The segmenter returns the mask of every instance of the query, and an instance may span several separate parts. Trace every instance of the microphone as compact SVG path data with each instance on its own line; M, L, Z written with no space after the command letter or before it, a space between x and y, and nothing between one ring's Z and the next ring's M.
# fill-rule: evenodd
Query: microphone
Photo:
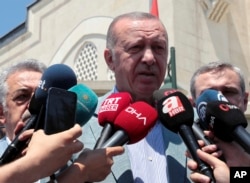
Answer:
M102 146L109 137L114 133L113 124L118 114L125 108L129 105L131 104L132 100L131 95L127 92L120 92L118 93L114 93L105 99L100 108L98 115L98 121L101 126L103 126L100 137L98 139L94 147L94 149L97 149L102 147Z
M176 92L178 90L171 88L163 88L156 90L153 94L154 100L157 105L157 103L158 101L162 99L162 98L167 96L171 94Z
M228 101L221 92L218 91L213 89L205 89L197 99L196 102L196 107L198 115L200 119L199 123L201 127L205 130L209 130L209 128L208 123L205 122L206 108L208 102L215 101L223 101L228 102Z
M211 102L208 102L207 104L205 120L209 126L210 128L218 138L224 141L229 142L230 142L234 140L243 147L246 152L250 154L250 135L246 130L245 128L248 124L243 112L236 106L228 102L220 101L215 101Z
M193 159L197 162L199 171L210 178L212 182L216 182L215 181L211 168L204 162L199 158L196 152L198 148L200 148L193 132L192 127L194 115L193 107L188 99L185 95L178 91L177 91L173 93L172 93L167 96L163 96L160 100L159 99L156 106L158 112L159 118L164 126L175 133L179 133L187 147ZM160 98L161 93L157 91L155 91L153 95L156 98Z
M207 138L197 123L199 122L194 122L192 126L192 128L196 138L204 141L205 144L208 145L212 143L210 139ZM176 89L167 88L164 88L157 90L157 94L154 95L155 103L157 103L157 101L161 99L165 96L169 96L168 95L177 91Z
M198 123L198 122L195 121L192 126L192 129L195 135L198 140L202 140L205 144L206 145L214 144L213 143L213 141L206 136L200 127Z
M126 144L126 143L131 144L135 143L139 141L144 138L155 124L157 120L158 115L156 110L148 104L144 102L140 101L139 101L130 105L119 113L114 122L115 133L103 144L102 148L117 146L120 146Z
M78 84L67 90L75 93L77 97L76 110L76 123L77 123L82 126L88 122L88 121L93 115L96 109L98 101L98 98L95 92L83 84Z
M197 98L197 111L203 125L208 129L212 130L217 137L226 142L230 142L234 140L238 143L244 148L246 152L250 153L250 136L248 132L244 129L248 124L246 119L242 111L236 106L229 103L225 97L217 90L207 89ZM223 111L223 107L221 108L217 106L221 106L220 105L225 107L229 111ZM219 113L223 114L218 116L218 112ZM216 107L213 110L212 107ZM214 121L211 119L214 118Z
M64 89L68 89L73 86L77 83L76 77L74 72L71 68L66 65L62 64L56 64L47 68L44 72L42 76L38 86L33 96L32 96L28 111L31 113L31 116L27 122L22 130L16 135L14 139L4 152L0 159L0 165L5 164L14 160L27 145L29 139L23 141L19 141L19 135L26 130L34 128L39 130L39 128L43 129L44 123L43 119L44 117L44 106L46 102L47 90L51 87L56 87Z
M30 103L29 110L31 114L36 114L40 112L40 108L45 104L48 93L47 94L49 87L54 87L64 89L66 90L72 87L77 84L77 81L76 76L73 70L68 66L64 64L54 64L47 68L44 72L39 83L34 95L33 96Z

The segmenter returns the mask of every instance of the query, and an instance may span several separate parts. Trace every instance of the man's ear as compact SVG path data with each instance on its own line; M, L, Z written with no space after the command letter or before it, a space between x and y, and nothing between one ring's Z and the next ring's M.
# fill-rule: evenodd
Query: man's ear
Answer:
M111 50L106 48L104 51L104 57L107 65L111 71L114 71L114 64L113 60L112 51Z
M5 120L3 107L4 106L0 105L0 123L1 125L5 124Z

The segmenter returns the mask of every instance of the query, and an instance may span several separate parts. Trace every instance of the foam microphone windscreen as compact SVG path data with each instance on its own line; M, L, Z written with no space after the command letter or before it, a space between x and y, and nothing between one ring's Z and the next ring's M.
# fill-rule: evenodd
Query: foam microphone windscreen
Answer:
M131 95L127 92L120 92L118 93L114 93L112 94L104 100L100 108L98 115L98 121L101 126L104 126L107 122L111 122L113 123L118 114L126 107L130 104L131 104L132 100Z
M157 120L158 116L157 112L153 107L146 103L141 101L139 101L132 104L126 108L122 111L120 113L116 118L114 124L116 130L121 130L125 131L129 138L129 140L128 144L132 144L137 142L146 136L150 130L155 124Z
M168 95L177 91L176 89L168 88L161 88L161 89L154 91L153 96L153 97L155 101L156 102L157 102L164 97L168 96Z
M200 124L202 128L208 130L209 128L206 122L205 121L206 107L208 102L217 101L226 101L227 103L227 100L220 91L219 91L212 89L205 89L196 100L196 107L198 115L200 119Z
M77 98L76 109L76 122L82 126L92 117L94 113L97 106L98 101L98 97L95 92L83 84L78 84L67 90L76 93Z
M54 64L47 68L44 72L42 76L39 84L30 103L29 110L32 114L37 114L40 110L40 108L46 101L48 89L51 87L61 88L62 89L66 89L66 90L73 86L77 84L77 81L76 76L74 72L69 66L62 64Z
M132 102L132 99L130 94L126 92L120 92L118 93L114 93L105 99L100 107L100 109L98 115L98 121L101 126L103 126L100 136L97 141L94 147L94 149L102 148L107 139L113 135L114 131L113 124L115 120L115 119L120 112Z
M190 102L186 96L180 92L179 91L175 91L175 92L169 94L168 96L164 97L157 102L157 107L159 118L164 126L170 130L176 133L177 133L181 125L184 124L190 126L192 126L194 118L194 115L193 108Z
M238 126L242 126L245 128L248 124L243 112L236 106L228 102L222 101L213 101L207 103L205 120L208 124L210 128L214 133L216 136L222 140L227 141L229 142L233 140L233 136L232 136L234 129Z

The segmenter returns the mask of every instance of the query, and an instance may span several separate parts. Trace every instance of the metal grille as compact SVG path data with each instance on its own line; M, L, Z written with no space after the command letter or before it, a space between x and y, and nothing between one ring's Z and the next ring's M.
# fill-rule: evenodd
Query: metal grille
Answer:
M107 73L108 75L108 80L115 80L115 77L113 71L112 71L108 69Z
M85 42L83 46L75 63L75 67L76 75L78 80L97 80L98 76L97 69L98 65L97 60L97 50L96 46L93 43L89 42Z

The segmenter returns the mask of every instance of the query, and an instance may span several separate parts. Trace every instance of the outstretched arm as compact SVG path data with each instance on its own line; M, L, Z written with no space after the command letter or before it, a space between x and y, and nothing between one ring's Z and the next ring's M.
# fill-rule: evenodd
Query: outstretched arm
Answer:
M52 174L57 170L67 163L67 161L71 158L72 154L78 152L83 148L83 144L76 139L81 135L81 128L79 125L75 125L74 127L70 129L63 132L51 135L46 135L43 130L39 130L33 133L31 140L26 150L26 154L20 158L10 163L0 167L1 176L0 177L0 182L10 183L29 182L34 182L41 178L48 176ZM24 139L31 135L29 131L23 133L20 137L20 139Z

